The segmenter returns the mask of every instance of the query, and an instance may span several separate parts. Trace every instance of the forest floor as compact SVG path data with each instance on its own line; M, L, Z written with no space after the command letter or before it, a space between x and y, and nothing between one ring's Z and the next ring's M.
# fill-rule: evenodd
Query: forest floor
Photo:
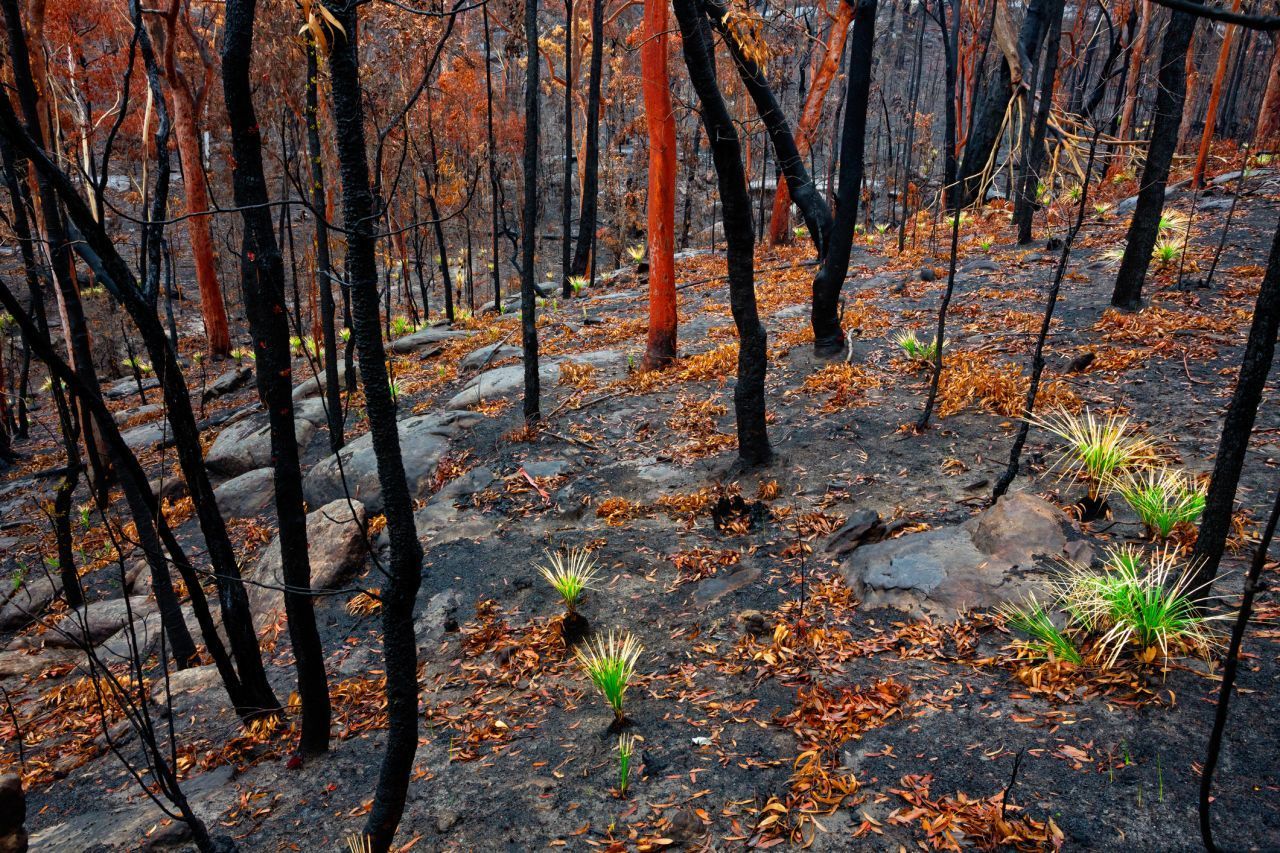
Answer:
M768 409L776 462L759 472L736 469L732 396L736 349L720 255L702 253L679 262L681 361L662 375L568 367L544 379L546 426L537 436L523 430L518 395L496 395L473 406L484 418L454 438L435 469L433 490L468 482L418 506L434 512L419 603L422 729L400 841L411 850L743 849L802 843L815 850L988 849L1197 850L1196 797L1219 681L1215 663L1192 658L1075 667L1031 660L991 612L940 613L864 607L828 545L846 520L873 509L896 538L960 523L982 511L1006 459L1022 404L1027 364L1059 252L1011 245L1006 211L995 205L964 225L937 420L920 436L909 431L924 402L928 373L903 359L894 337L910 329L931 340L947 268L947 227L898 256L891 235L872 236L850 271L843 322L853 335L848 361L816 362L808 344L809 245L758 253L758 294L769 336ZM1273 175L1243 198L1211 288L1198 288L1223 225L1222 193L1202 196L1179 288L1178 264L1151 267L1148 308L1129 316L1107 309L1115 269L1107 254L1123 244L1123 217L1090 218L1071 256L1051 334L1042 403L1124 415L1191 473L1210 471L1275 220L1280 183ZM189 797L213 829L254 850L335 850L361 828L375 787L385 724L379 617L358 590L379 588L378 568L367 560L337 593L316 599L334 703L333 751L318 760L293 759L296 723L242 730L215 680L190 678L174 703L178 761ZM137 745L113 717L104 723L74 653L39 652L43 664L3 678L0 771L24 773L34 850L182 846L182 836L106 748L105 727L131 758ZM1264 591L1250 632L1214 795L1220 843L1235 849L1280 849L1280 753L1271 732L1280 684L1280 597ZM619 798L611 715L558 637L559 601L534 568L547 548L590 547L605 573L582 607L594 629L627 628L645 645L627 707L628 730L640 738L629 792ZM581 300L549 300L539 324L545 358L606 351L638 363L644 347L646 291L630 271ZM458 363L483 345L519 342L516 318L485 316L462 323L476 334L396 359L403 413L435 413L474 376ZM52 549L40 506L51 487L33 474L61 464L56 444L41 437L0 487L7 572ZM1243 513L1220 590L1233 595L1280 463L1280 418L1273 370L1238 494ZM1057 441L1034 429L1015 486L1070 511L1081 492L1050 466ZM120 595L120 568L101 526L88 517L77 535L90 596ZM1093 549L1141 539L1132 515L1116 507L1114 517L1068 526ZM289 697L294 670L280 622L259 626L272 682ZM230 522L247 566L273 537L272 510ZM763 506L726 526L712 518L718 497L737 495ZM206 418L254 405L253 384L211 402ZM49 619L1 638L10 650L40 648ZM188 500L169 505L187 540L200 541ZM154 470L173 470L172 451L152 446L142 456ZM323 428L307 447L308 466L328 453ZM347 424L352 435L365 431L358 397ZM487 369L519 363L502 349ZM1086 350L1095 357L1082 371L1068 368ZM131 428L162 414L125 415ZM112 404L132 413L137 397Z

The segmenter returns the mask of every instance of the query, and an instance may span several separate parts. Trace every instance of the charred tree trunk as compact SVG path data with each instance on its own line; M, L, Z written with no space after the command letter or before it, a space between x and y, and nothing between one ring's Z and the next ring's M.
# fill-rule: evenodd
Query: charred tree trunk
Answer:
M1141 305L1142 288L1158 235L1169 171L1175 151L1185 98L1185 58L1197 21L1196 17L1187 12L1174 12L1166 30L1162 47L1155 110L1148 151L1141 178L1138 198L1126 239L1126 245L1111 300L1113 306L1126 310L1137 310Z
M328 750L330 707L323 653L312 602L306 515L292 399L291 349L282 257L273 228L263 167L260 129L252 98L250 71L256 0L228 0L222 60L222 83L231 139L234 199L242 217L241 277L245 308L254 342L255 372L259 397L268 414L282 573L286 588L284 598L289 633L295 659L302 715L300 750L305 754L318 754Z
M731 308L740 341L737 380L734 392L740 462L747 466L767 464L773 456L766 429L764 381L767 370L767 337L757 311L754 287L754 239L750 201L737 132L716 80L710 27L696 0L674 0L674 8L682 36L682 45L685 62L702 111L702 119L710 144L719 187L727 249L727 261Z
M539 106L539 67L537 27L537 0L525 0L525 37L527 46L525 92L525 118L523 164L523 189L521 243L521 324L524 376L524 391L523 410L526 423L533 423L540 419L540 384L536 314L536 241L538 192Z
M423 553L415 525L412 502L401 453L395 403L389 383L386 354L382 339L373 225L376 220L365 142L363 100L358 61L358 26L355 3L330 7L346 31L337 35L329 59L336 137L343 191L343 221L348 234L346 268L351 296L354 341L359 353L372 445L376 459L390 541L389 578L381 592L387 700L388 729L378 784L364 830L373 851L387 851L403 814L418 737L417 643L413 621L414 606L421 579Z
M1040 173L1045 157L1045 145L1049 115L1052 109L1062 28L1064 5L1060 0L1051 0L1049 31L1045 44L1045 55L1040 82L1039 101L1035 114L1034 125L1027 119L1029 132L1024 135L1022 149L1020 153L1014 212L1014 221L1017 228L1019 245L1032 242L1033 222L1037 204L1037 189L1040 182Z
M597 229L599 152L599 123L603 52L604 0L592 0L592 50L590 64L585 134L586 140L583 187L580 207L579 228L572 265L572 275L585 276L596 266L592 263L595 247L595 234Z
M562 176L561 221L561 276L562 296L567 299L574 295L574 289L570 282L572 258L571 228L572 224L572 198L574 178L573 115L573 62L574 0L565 0L566 9L564 87L564 157Z
M864 168L864 154L877 6L876 0L859 0L850 45L851 59L848 77L835 218L826 252L813 283L812 323L815 355L827 358L843 351L845 344L838 313L840 293L848 271Z
M1235 389L1225 417L1216 459L1197 538L1191 559L1197 570L1195 582L1201 596L1209 596L1209 586L1214 579L1231 529L1234 500L1250 438L1274 356L1280 321L1280 224L1278 224L1271 248L1268 265L1262 281Z

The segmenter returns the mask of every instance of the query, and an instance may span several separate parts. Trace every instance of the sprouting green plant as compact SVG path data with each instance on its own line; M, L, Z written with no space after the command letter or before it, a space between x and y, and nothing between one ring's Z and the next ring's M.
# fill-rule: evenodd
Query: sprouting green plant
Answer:
M895 342L903 351L909 360L915 361L930 362L935 361L938 351L936 338L925 344L917 337L915 331L908 331L895 338Z
M390 325L391 335L394 339L411 333L417 330L415 325L409 318L402 316L396 316L392 320Z
M1208 624L1213 617L1204 615L1193 600L1202 587L1195 585L1194 565L1179 566L1177 549L1167 548L1154 552L1148 557L1133 547L1111 550L1104 563L1104 571L1098 575L1088 567L1075 564L1069 566L1065 580L1059 587L1086 624L1102 633L1096 646L1110 667L1130 643L1136 643L1144 650L1155 650L1167 661L1171 648L1180 647L1203 653L1217 645L1218 639Z
M20 589L27 575L28 570L25 564L18 566L11 576L11 586L13 593Z
M627 356L628 364L628 372L633 372L636 370L637 364L634 354L629 353Z
M1254 164L1257 166L1263 167L1271 165L1274 159L1274 155L1267 153L1261 153L1254 156Z
M403 392L404 388L402 380L397 377L394 377L389 380L389 388L393 402L398 402L399 398Z
M993 239L989 237L984 237L979 241L979 246L983 252L990 252L994 244Z
M351 329L347 327L343 327L339 333L339 337L341 341L345 343L349 341L351 336Z
M807 226L801 225L793 226L793 236L799 239L807 238L810 235Z
M1169 265L1178 260L1183 250L1183 245L1180 240L1173 238L1167 238L1161 237L1154 246L1152 253L1152 259L1162 265Z
M633 263L638 264L644 260L646 248L644 242L626 247L626 253Z
M87 506L79 508L79 514L81 523L84 529L88 530L92 527L91 514L91 509Z
M1031 640L1025 645L1046 656L1070 662L1077 665L1082 663L1082 657L1070 637L1054 624L1051 613L1037 600L1029 596L1023 604L1006 604L1000 608L1008 626L1029 636Z
M235 347L230 350L229 355L232 359L239 361L251 355L245 348L239 347Z
M1066 197L1073 203L1078 204L1083 196L1083 187L1079 183L1068 188L1066 192Z
M302 355L305 353L303 340L301 336L295 335L291 335L289 341L290 349L293 355Z
M1110 203L1104 202L1095 202L1093 206L1093 210L1096 216L1100 219L1104 219L1109 213L1112 207Z
M576 275L571 275L566 279L569 285L575 295L579 295L588 285L588 280L586 276Z
M1177 235L1181 236L1185 233L1189 223L1188 217L1179 211L1172 209L1167 209L1162 212L1158 227L1159 234L1162 238Z
M153 370L152 365L136 357L131 357L122 358L122 366L141 375L149 375Z
M883 236L887 232L890 227L888 223L877 223L875 226L877 233Z
M1110 415L1104 420L1097 419L1090 410L1086 409L1082 414L1076 415L1060 410L1041 418L1032 418L1032 423L1063 439L1067 445L1056 462L1063 468L1063 476L1086 479L1089 483L1089 496L1096 498L1113 483L1114 479L1122 470L1143 464L1153 458L1152 449L1147 441L1130 433L1127 419Z
M619 798L625 798L629 782L631 760L634 754L636 737L628 732L620 735L617 748L619 772L618 793Z
M614 712L616 722L624 721L624 701L627 688L635 672L635 666L642 648L630 633L616 633L612 630L604 637L597 636L584 647L575 648L575 655L584 671L600 692Z
M537 566L539 571L559 594L564 602L567 614L574 614L583 593L592 587L593 582L598 579L598 566L593 556L584 548L573 548L562 552L546 552L546 563Z
M1203 512L1206 496L1204 490L1185 474L1167 467L1160 467L1128 472L1114 482L1113 487L1131 507L1152 535L1167 539L1178 523L1194 523Z

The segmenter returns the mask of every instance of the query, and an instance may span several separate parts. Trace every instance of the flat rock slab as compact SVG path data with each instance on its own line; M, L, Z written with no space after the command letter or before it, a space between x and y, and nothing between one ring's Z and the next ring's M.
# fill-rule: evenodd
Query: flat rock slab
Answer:
M56 572L46 573L40 571L28 573L0 608L0 630L15 630L28 624L41 614L61 591L61 581Z
M455 330L444 327L433 327L422 328L411 334L395 339L389 343L388 348L391 352L399 354L410 353L432 344L440 343L457 338L468 337L475 333L464 330Z
M138 451L145 450L167 439L172 433L168 430L167 420L162 419L125 430L120 436L131 450Z
M221 431L207 453L205 460L208 470L221 476L236 476L252 470L271 466L271 437L267 414L259 413L234 422ZM320 399L307 399L295 405L295 435L300 452L305 451L319 426L325 422L324 404Z
M524 365L520 364L485 371L473 378L461 391L448 401L446 408L452 410L465 409L490 399L516 394L523 389L524 375ZM618 350L602 350L580 354L567 358L543 361L539 366L539 377L544 384L559 381L561 364L567 362L590 365L603 375L612 378L624 375L628 365L626 356Z
M236 366L222 374L207 386L202 395L203 400L208 401L233 392L246 384L253 375L253 366Z
M293 389L292 396L295 403L320 395L325 386L325 374L323 369L319 369L318 374L305 380ZM346 388L346 366L345 359L338 359L337 364L338 379L340 388Z
M511 358L522 358L522 352L520 348L499 342L478 348L469 353L460 360L459 368L466 371L482 369L492 363Z
M846 580L867 607L893 606L916 615L955 619L967 610L989 608L1022 599L1026 594L1044 589L1048 574L1037 566L1037 558L1063 555L1071 522L1061 510L1033 495L1019 492L1004 496L996 505L961 524L936 529L862 546L849 557L841 570Z
M371 513L380 513L382 509L381 487L378 475L371 434L367 433L348 444L338 453L321 460L306 475L303 482L304 496L310 505L318 506L348 495L362 501ZM402 457L411 494L415 497L423 496L429 490L439 459L447 450L449 441L480 423L485 416L474 412L451 411L410 417L398 423Z
M256 516L267 510L274 503L274 472L272 468L266 467L250 471L225 482L213 491L219 509L225 517L244 518Z
M79 647L83 645L96 646L119 631L133 619L143 618L156 608L154 602L142 595L127 599L121 598L90 602L83 607L69 612L55 623L54 629L43 635L46 646L58 648Z
M320 590L333 588L349 574L363 564L368 548L364 532L367 513L363 502L343 498L328 503L307 515L307 533L312 589ZM284 583L280 541L278 535L264 552L258 564L249 593L250 604L258 629L274 620L284 608L283 588Z

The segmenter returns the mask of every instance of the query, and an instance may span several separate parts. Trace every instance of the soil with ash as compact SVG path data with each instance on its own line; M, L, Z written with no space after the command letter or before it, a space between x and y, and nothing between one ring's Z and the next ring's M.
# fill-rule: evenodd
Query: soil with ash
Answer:
M419 608L422 720L414 774L399 840L414 850L729 849L809 844L813 850L958 849L1198 850L1196 799L1220 668L1197 659L1073 669L1020 656L997 616L971 613L953 624L860 607L824 545L853 513L873 509L897 536L963 521L982 509L1008 455L1056 252L984 241L1009 229L997 209L966 231L944 351L948 364L933 428L913 435L929 372L907 362L893 340L907 329L929 341L947 272L943 237L898 257L875 242L857 259L845 292L844 323L853 344L847 361L815 362L808 344L809 247L760 252L758 293L770 335L769 428L778 459L763 471L735 467L732 378L737 353L720 256L698 255L680 261L681 360L660 376L569 369L545 385L547 424L537 437L522 433L518 402L503 396L474 406L488 417L450 445L437 485L486 469L480 490L453 500L439 533L428 539ZM1122 222L1091 222L1071 258L1049 342L1043 401L1126 415L1176 463L1197 474L1209 472L1256 295L1280 189L1272 180L1244 201L1211 288L1200 288L1224 214L1200 213L1184 271L1153 266L1149 308L1133 316L1107 310ZM334 699L333 751L304 763L292 758L293 729L242 731L213 680L181 696L173 715L181 770L201 817L248 849L334 849L360 830L376 784L385 724L379 618L356 591L383 586L372 561L337 593L316 600ZM108 752L72 660L2 682L10 700L1 770L18 771L13 719L23 730L33 849L78 849L86 839L123 849L186 844ZM1280 675L1280 601L1269 589L1259 597L1213 795L1220 844L1235 849L1280 849L1280 756L1271 732ZM534 568L548 548L590 547L602 573L581 607L593 630L629 629L645 647L625 711L638 748L626 797L619 797L613 716L559 640L559 601ZM541 324L545 358L610 349L639 361L644 339L644 286L625 274L586 299L549 307ZM434 412L471 378L456 363L479 346L518 339L514 318L472 322L476 336L398 362L404 411ZM4 497L8 570L51 546L36 504L48 481L22 478L59 464L55 444L28 444L29 462L10 474ZM1261 408L1239 495L1243 536L1254 538L1276 482L1280 420L1274 375ZM1069 508L1081 494L1053 468L1057 441L1033 429L1016 486ZM90 598L118 593L118 569L96 525L85 536ZM1113 516L1075 525L1096 549L1141 538L1133 514L1115 507ZM293 689L287 631L262 624L271 678L283 698ZM274 532L271 511L230 525L247 562ZM1223 594L1235 596L1250 548L1237 543L1224 565ZM211 402L204 417L236 411L254 401L250 387ZM180 501L171 509L188 543L200 536ZM746 509L715 521L716 502L737 495ZM151 470L172 470L172 450L143 454ZM305 455L309 465L325 454L323 428ZM124 728L109 726L136 759L136 743ZM39 626L5 641L40 642ZM927 284L918 273L927 264L941 274Z

